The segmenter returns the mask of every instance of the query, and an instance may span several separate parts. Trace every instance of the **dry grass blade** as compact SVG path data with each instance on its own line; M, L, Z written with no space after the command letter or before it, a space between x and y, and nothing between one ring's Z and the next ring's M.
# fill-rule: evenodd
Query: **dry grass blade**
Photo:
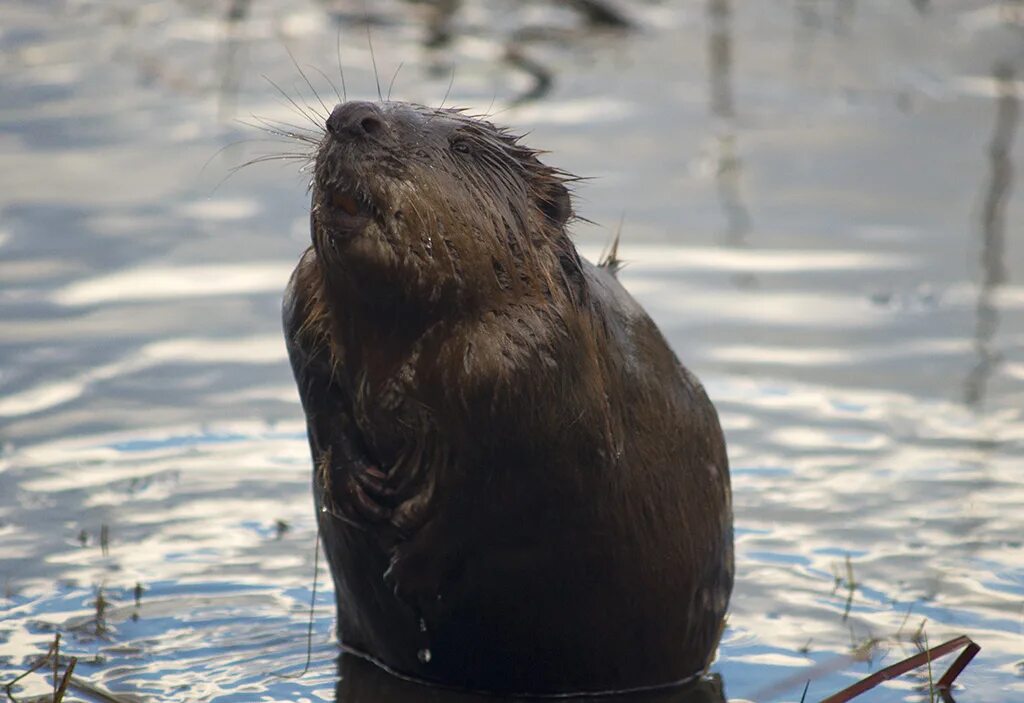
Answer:
M54 703L61 703L71 681L74 669L78 661L78 657L72 657L59 685L55 690L53 699ZM55 673L56 671L56 661L55 663ZM57 683L55 677L55 685Z
M57 703L58 700L57 695L59 683L58 682L58 675L60 651L60 632L56 633L52 649L53 653L53 684L54 702Z
M72 675L68 677L70 687L86 693L95 698L108 703L138 703L141 699L132 693L125 696L116 695L80 678Z
M11 690L15 684L32 673L43 667L52 660L59 638L59 634L50 646L45 655L38 660L24 672L13 679L4 686L5 694L14 702L15 697Z
M885 668L847 688L821 701L821 703L845 703L888 680L895 678L921 666L930 665L932 660L963 648L963 651L953 664L940 679L936 687L939 692L948 691L957 677L980 650L980 646L965 635L956 638Z
M58 633L45 654L20 675L4 685L4 690L8 699L16 703L18 699L12 690L15 684L50 663L53 664L54 683L52 697L52 703L60 703L70 687L87 693L94 697L107 703L135 703L139 700L133 696L130 700L115 695L73 675L74 670L78 662L78 657L71 657L62 677L58 681L59 665L59 648L60 634Z
M314 618L318 580L319 560L319 547L321 535L320 525L318 519L318 528L314 545L313 582L311 592L309 611L309 616L307 626L306 657L303 668L300 672L293 674L284 674L273 672L269 675L281 678L300 678L308 672L311 664L312 654L312 643L314 628Z

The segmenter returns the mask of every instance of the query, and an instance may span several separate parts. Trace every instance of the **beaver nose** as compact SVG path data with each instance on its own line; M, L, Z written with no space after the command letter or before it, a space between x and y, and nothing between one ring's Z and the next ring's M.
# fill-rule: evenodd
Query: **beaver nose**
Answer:
M375 135L384 129L383 115L379 108L373 103L367 102L346 102L335 107L327 121L326 126L327 130L336 137L347 136L363 137Z

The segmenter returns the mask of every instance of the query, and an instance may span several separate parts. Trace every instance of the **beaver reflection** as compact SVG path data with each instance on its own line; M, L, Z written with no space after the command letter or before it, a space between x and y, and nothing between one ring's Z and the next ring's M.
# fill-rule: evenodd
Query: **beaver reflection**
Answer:
M361 658L350 654L342 654L338 660L339 678L336 687L336 703L511 703L515 699L490 695L481 695L426 685L398 678ZM701 679L688 687L646 693L593 697L571 698L578 703L725 703L724 686L720 677L716 675ZM536 701L545 699L526 699Z

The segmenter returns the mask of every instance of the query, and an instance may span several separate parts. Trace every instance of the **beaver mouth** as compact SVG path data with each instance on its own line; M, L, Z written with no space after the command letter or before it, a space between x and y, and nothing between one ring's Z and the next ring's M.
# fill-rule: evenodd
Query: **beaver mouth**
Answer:
M325 216L325 222L333 231L347 235L354 235L363 231L367 225L378 213L371 200L364 194L358 191L341 188L336 188L325 194L321 208Z

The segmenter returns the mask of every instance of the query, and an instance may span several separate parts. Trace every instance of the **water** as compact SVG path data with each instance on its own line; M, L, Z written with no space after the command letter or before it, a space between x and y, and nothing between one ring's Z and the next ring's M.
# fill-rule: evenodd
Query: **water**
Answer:
M1023 201L1014 168L1020 162L1019 99L1024 93L1024 7L1017 3L793 0L619 3L633 30L588 25L575 11L542 2L405 3L373 2L369 15L382 88L398 99L441 103L467 105L530 134L552 164L592 178L577 187L579 213L600 224L576 224L578 246L594 256L623 219L624 280L706 384L722 413L733 465L739 577L716 671L729 700L798 700L808 677L812 701L915 651L914 636L933 644L965 632L984 647L954 693L958 702L1024 699L1024 294ZM278 327L279 292L308 237L305 177L284 160L246 168L222 182L234 165L293 146L259 141L250 116L304 122L261 74L320 109L288 57L287 46L326 98L337 79L337 27L349 96L377 95L360 2L10 0L0 27L0 506L0 682L14 677L63 632L62 652L81 657L76 674L96 687L153 701L415 700L418 694L337 677L329 579L321 566L310 671L297 679L305 658L315 532L302 419ZM921 675L892 682L870 701L924 700ZM23 695L44 694L47 680L33 674Z

